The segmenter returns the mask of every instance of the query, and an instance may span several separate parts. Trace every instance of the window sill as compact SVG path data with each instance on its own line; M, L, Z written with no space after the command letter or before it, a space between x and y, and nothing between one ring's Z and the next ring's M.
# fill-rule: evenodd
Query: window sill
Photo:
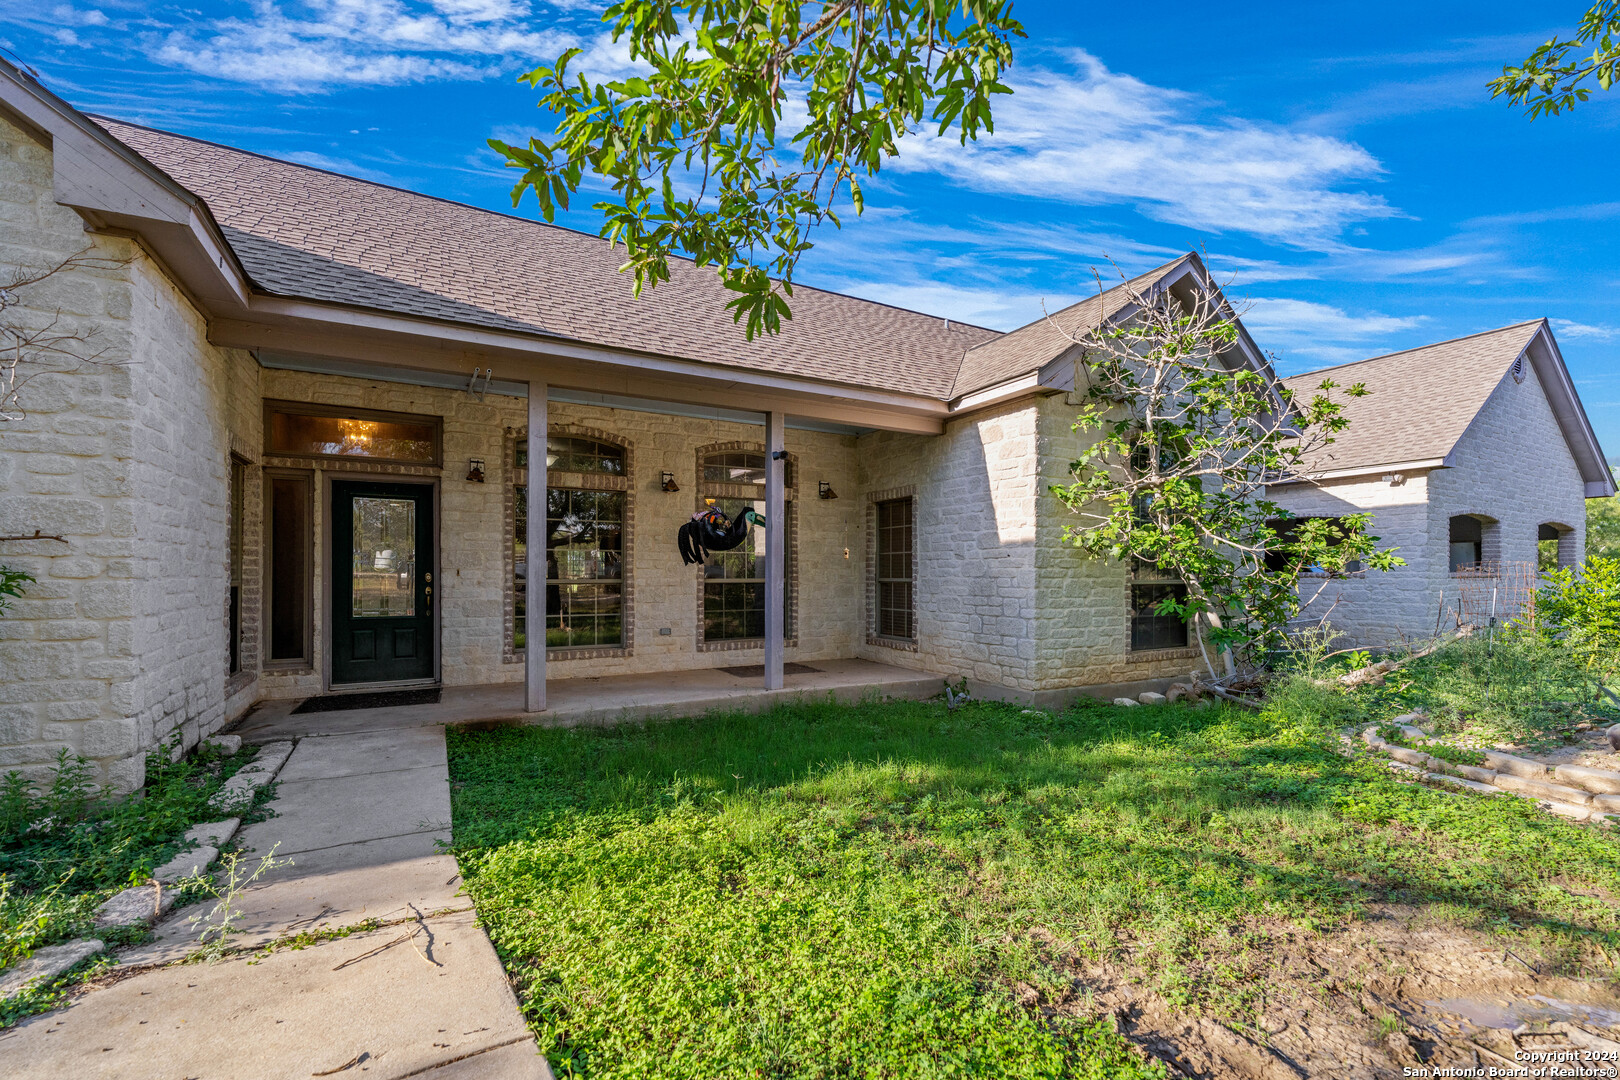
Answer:
M903 651L918 652L918 642L913 638L905 638L889 637L869 633L866 638L866 645L887 648Z
M765 638L755 639L726 639L715 641L704 640L697 643L697 650L701 652L722 651L763 650L765 646ZM784 642L784 648L796 648L798 644L797 638L786 638Z
M1128 651L1126 657L1126 663L1147 663L1166 660L1198 657L1200 653L1199 648L1190 646L1154 650Z

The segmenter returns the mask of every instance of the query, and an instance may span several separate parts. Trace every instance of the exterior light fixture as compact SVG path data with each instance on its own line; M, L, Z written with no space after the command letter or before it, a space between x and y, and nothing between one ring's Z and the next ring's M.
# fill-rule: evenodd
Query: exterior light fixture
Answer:
M838 497L836 493L827 481L820 481L818 487L818 493L820 498L824 500L832 500Z
M663 491L672 493L680 490L673 473L664 470L661 475Z
M473 458L469 460L469 466L466 478L469 482L485 483L485 459L479 458Z
M1382 479L1391 486L1400 486L1404 484L1405 480L1404 474L1400 473L1388 473L1383 475Z

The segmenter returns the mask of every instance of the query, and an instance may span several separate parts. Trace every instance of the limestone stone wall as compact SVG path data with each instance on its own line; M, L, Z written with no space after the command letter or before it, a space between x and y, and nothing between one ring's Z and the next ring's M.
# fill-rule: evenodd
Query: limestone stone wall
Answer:
M1467 513L1485 518L1484 558L1505 563L1536 564L1538 525L1553 524L1571 531L1563 558L1574 563L1583 556L1585 533L1584 482L1533 368L1527 367L1522 383L1505 374L1453 451L1450 466L1406 477L1398 485L1372 477L1274 489L1272 499L1300 514L1326 515L1368 510L1375 514L1372 528L1384 546L1393 546L1408 565L1385 573L1369 572L1363 577L1328 581L1305 579L1306 588L1323 587L1306 615L1325 613L1334 629L1346 635L1346 642L1374 646L1429 637L1437 624L1454 625L1460 582L1450 571L1450 518Z
M24 389L25 418L0 422L0 534L58 533L68 541L0 542L0 563L28 571L38 579L0 620L0 770L39 776L63 749L101 762L100 778L129 788L139 781L140 764L120 763L137 745L130 715L135 696L134 520L128 496L135 421L130 399L130 282L122 261L138 256L129 240L87 235L77 214L53 202L51 151L0 118L0 264L43 268L85 248L110 261L99 267L65 272L18 294L23 303L6 314L9 319L71 333L94 332L88 349L103 352L107 363L36 376Z
M1300 592L1306 604L1300 621L1313 624L1325 617L1335 633L1345 635L1338 648L1355 644L1380 646L1399 641L1420 639L1432 635L1438 613L1440 579L1446 575L1448 550L1443 540L1437 547L1431 535L1430 502L1432 472L1409 473L1393 484L1380 475L1329 480L1317 485L1295 484L1271 489L1267 496L1299 516L1334 517L1370 511L1375 515L1370 527L1382 548L1391 548L1407 564L1388 571L1369 570L1351 577L1302 576Z
M1497 519L1498 557L1504 562L1535 563L1537 556L1537 526L1545 522L1574 530L1572 563L1583 558L1586 520L1584 482L1533 367L1526 365L1523 383L1505 375L1453 452L1452 467L1435 473L1431 482L1431 542L1438 548L1448 544L1450 515L1469 513Z
M131 266L131 404L135 418L128 480L133 577L116 601L129 604L136 635L132 749L145 750L174 735L188 748L235 717L227 712L227 688L240 706L252 700L258 652L254 599L259 575L257 533L261 485L255 484L257 417L251 403L257 388L258 364L244 352L216 348L206 341L206 320L158 267L143 258ZM240 674L229 679L230 481L233 452L244 462L243 627Z
M1026 692L1034 690L1036 595L1036 534L1038 410L1027 400L950 423L940 438L879 432L861 436L856 449L862 502L909 493L915 494L916 565L915 569L916 649L860 640L856 654L880 662L969 679L970 685L996 685ZM863 602L862 629L871 617Z
M1077 519L1067 506L1049 492L1050 485L1070 482L1069 466L1093 440L1092 434L1072 430L1078 407L1067 394L1039 398L1039 474L1035 555L1036 593L1036 634L1033 682L1037 691L1057 691L1078 686L1133 683L1182 676L1202 665L1196 647L1138 652L1130 650L1129 602L1131 582L1126 566L1118 562L1090 557L1062 541L1063 529Z

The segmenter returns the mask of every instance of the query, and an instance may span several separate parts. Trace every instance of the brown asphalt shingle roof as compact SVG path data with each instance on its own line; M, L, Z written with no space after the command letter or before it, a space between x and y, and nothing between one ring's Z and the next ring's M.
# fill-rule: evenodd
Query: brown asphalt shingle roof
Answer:
M966 350L1001 335L994 331L825 291L798 286L791 301L794 317L779 334L748 341L725 307L730 297L712 270L671 259L670 280L634 299L629 276L617 272L623 255L598 237L281 161L202 141L99 117L94 121L206 202L255 285L273 294L420 316L487 328L562 337L585 343L744 369L947 398Z
M1043 318L971 348L965 356L951 392L954 397L984 389L1034 371L1059 356L1075 343L1070 339L1104 323L1128 303L1131 293L1142 294L1190 257L1186 255L1054 313L1050 319Z
M1333 392L1351 423L1322 454L1313 467L1324 472L1446 457L1541 325L1539 320L1283 379L1301 403L1313 396L1315 387L1329 377L1342 388L1362 382L1371 393L1355 399Z

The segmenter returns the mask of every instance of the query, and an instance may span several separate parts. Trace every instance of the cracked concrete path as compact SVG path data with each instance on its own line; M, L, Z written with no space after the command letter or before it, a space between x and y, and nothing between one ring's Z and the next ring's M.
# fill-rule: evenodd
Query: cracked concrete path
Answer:
M375 919L379 928L257 958L241 956L215 964L170 964L195 946L196 930L190 919L212 905L181 909L157 928L157 940L119 955L128 977L80 996L68 1008L33 1018L0 1037L0 1073L10 1078L78 1077L129 1080L269 1080L318 1076L440 1080L549 1080L551 1074L523 1021L508 979L464 896L454 858L439 852L434 841L449 838L450 808L443 728L434 727L303 737L278 776L273 818L246 828L237 845L290 861L261 877L239 897L238 947L254 947L288 936L349 927Z

